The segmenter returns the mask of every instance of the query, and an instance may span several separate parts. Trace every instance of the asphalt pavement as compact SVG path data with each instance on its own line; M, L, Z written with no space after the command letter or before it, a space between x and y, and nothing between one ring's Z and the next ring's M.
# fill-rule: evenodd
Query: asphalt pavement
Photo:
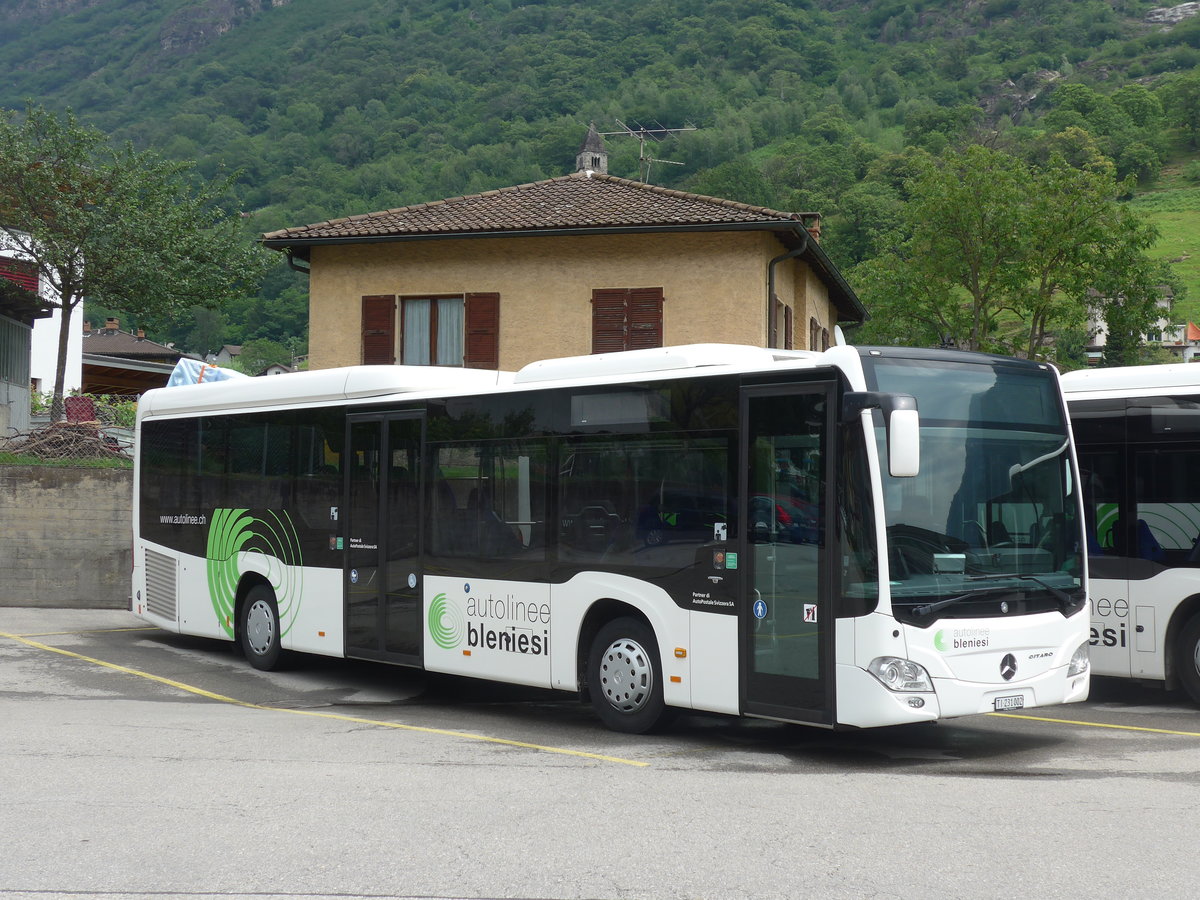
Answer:
M1088 703L912 727L837 733L762 721L685 714L665 733L638 737L609 732L571 695L440 677L381 665L308 657L279 673L253 670L229 644L166 634L119 610L0 609L0 898L121 898L673 898L1190 897L1195 894L1200 778L1200 711L1176 694L1097 678Z

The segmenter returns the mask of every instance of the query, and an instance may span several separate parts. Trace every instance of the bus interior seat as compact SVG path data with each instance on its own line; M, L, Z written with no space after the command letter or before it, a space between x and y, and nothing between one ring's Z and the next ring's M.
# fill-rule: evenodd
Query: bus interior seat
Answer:
M1012 540L1011 535L1006 526L1001 521L997 520L990 523L988 527L988 543L992 546L1003 544L1012 544Z
M1193 545L1186 558L1186 562L1190 565L1195 565L1200 564L1200 535L1198 535L1193 544Z
M1147 523L1142 518L1136 521L1138 557L1143 559L1162 562L1165 558L1165 552Z

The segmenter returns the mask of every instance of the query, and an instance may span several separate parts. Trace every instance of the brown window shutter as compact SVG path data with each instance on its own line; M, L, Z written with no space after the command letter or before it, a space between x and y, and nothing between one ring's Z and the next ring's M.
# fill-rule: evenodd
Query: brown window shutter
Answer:
M663 347L663 292L661 288L640 288L629 290L627 312L628 332L627 349L638 349Z
M395 295L371 295L362 297L362 364L383 364L390 365L395 363Z
M661 287L628 289L595 289L592 298L593 311L592 318L593 353L617 352L624 350L663 347L663 292Z
M784 306L784 336L783 349L789 350L793 349L793 309L789 306Z
M465 368L499 369L499 312L500 294L492 292L482 292L465 294Z
M592 353L616 352L626 349L626 289L598 289L593 291L592 302Z

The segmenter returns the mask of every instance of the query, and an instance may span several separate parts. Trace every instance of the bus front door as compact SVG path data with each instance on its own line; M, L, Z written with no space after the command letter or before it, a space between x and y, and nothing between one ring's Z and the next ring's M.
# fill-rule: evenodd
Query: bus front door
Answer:
M380 415L353 415L348 418L348 462L345 537L346 656L417 665L422 660L421 597L421 500L419 455L423 417L421 412Z
M740 487L742 532L742 588L739 614L741 703L744 714L816 724L833 724L833 627L827 533L829 498L830 443L834 430L834 385L828 381L798 385L745 387L741 397L742 459Z

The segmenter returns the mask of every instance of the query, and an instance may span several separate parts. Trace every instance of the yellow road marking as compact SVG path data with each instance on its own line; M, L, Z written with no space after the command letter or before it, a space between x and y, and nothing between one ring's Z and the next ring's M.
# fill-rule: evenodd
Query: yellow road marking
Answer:
M3 635L7 637L23 637L27 638L59 636L114 633L144 631L160 631L156 626L149 626L105 629L94 629L59 631L55 632L29 633L19 635Z
M18 642L33 648L77 659L115 671L144 678L189 693L209 699L245 708L292 714L463 739L639 767L647 767L651 763L586 752L463 732L389 722L341 714L277 707L258 704L222 695L188 684L35 641L25 636L0 632L0 637Z
M1200 737L1200 733L1192 732L1134 726L1061 719L1004 713L987 713L992 716L1060 724L1143 732L1181 736Z

